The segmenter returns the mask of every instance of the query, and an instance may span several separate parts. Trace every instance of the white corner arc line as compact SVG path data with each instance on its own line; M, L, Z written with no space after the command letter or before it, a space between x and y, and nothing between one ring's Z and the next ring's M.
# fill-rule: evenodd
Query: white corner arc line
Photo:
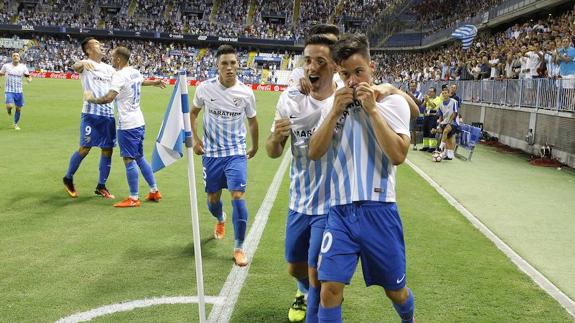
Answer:
M508 245L503 241L488 228L476 217L436 182L422 170L409 160L405 160L407 164L424 179L441 195L484 235L495 244L497 248L501 250L517 267L527 275L538 285L561 305L571 316L575 318L575 302L564 293L541 273L518 254Z
M291 151L288 149L284 156L264 199L254 219L254 221L244 243L246 255L251 262L245 267L239 267L234 265L225 282L219 295L225 301L214 305L208 318L208 322L226 323L229 322L242 287L247 277L252 260L261 238L282 181L291 159Z
M91 320L97 317L120 312L130 311L137 308L141 308L159 305L174 304L185 304L198 303L198 296L186 296L168 297L164 296L164 297L151 298L107 305L84 312L78 313L60 319L55 323L68 323L83 322ZM219 304L223 302L222 297L206 296L205 299L205 303L215 304Z

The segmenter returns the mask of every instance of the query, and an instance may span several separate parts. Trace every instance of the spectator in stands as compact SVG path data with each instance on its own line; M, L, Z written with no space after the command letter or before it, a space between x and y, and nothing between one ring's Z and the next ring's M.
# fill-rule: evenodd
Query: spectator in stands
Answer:
M437 142L435 138L435 135L431 133L431 129L436 128L437 124L437 118L436 116L437 110L441 104L442 100L441 97L436 95L437 91L433 86L428 91L424 98L425 113L423 123L423 146L419 151L424 151L433 152L433 151L437 145Z

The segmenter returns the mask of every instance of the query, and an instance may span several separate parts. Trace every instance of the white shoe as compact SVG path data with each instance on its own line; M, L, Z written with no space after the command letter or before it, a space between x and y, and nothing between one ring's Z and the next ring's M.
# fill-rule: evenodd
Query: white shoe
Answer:
M21 128L16 124L14 124L14 129L17 130L21 130Z

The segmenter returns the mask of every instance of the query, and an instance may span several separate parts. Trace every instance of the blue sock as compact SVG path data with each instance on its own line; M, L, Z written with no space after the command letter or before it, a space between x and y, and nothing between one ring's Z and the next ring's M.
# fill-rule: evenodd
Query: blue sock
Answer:
M408 298L404 304L397 304L393 303L393 305L396 311L399 315L402 320L402 323L409 323L413 322L414 312L414 297L410 289L408 287L408 291L409 295Z
M212 215L217 218L219 222L223 222L224 221L222 208L223 206L221 201L219 201L213 204L208 201L207 204L209 210Z
M21 111L17 110L16 111L14 115L14 124L17 124L18 123L20 119Z
M98 184L101 185L105 185L106 182L109 176L111 168L111 157L106 157L108 156L101 155L99 165L99 179Z
M296 279L297 285L297 287L300 292L304 294L307 294L310 287L309 279L307 278L303 278L305 279Z
M342 320L341 303L339 306L332 308L325 308L320 304L320 305L318 313L318 318L320 322L333 323L338 323L342 322Z
M144 157L139 157L141 158L136 159L136 161L141 171L144 178L148 184L151 189L156 190L157 188L156 182L154 177L153 172L151 167Z
M138 195L139 175L136 162L132 160L132 161L126 164L125 163L126 170L126 174L129 187L130 191L130 196L133 197L137 197Z
M69 162L69 166L66 174L65 177L69 179L73 179L73 176L78 169L84 157L82 157L78 151L77 151L72 154L72 155Z
M318 323L318 314L320 299L320 294L321 288L316 288L310 285L308 294L307 303L306 319L306 323Z
M232 204L233 210L232 218L234 226L235 244L235 248L242 248L245 237L247 227L248 213L245 200L240 199L238 200L232 200Z

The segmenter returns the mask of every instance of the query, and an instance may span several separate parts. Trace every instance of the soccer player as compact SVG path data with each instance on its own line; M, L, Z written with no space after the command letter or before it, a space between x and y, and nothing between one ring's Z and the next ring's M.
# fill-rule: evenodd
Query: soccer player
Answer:
M456 99L450 97L450 89L444 88L441 94L442 102L438 110L439 120L438 118L439 128L442 133L441 144L440 142L439 150L443 152L443 160L451 160L454 158L455 140L455 134L459 128L457 117L459 104Z
M80 130L80 148L72 154L66 174L63 179L66 192L73 198L79 197L73 182L73 177L83 160L89 153L92 147L101 147L101 153L99 165L99 179L95 190L96 194L108 199L116 198L108 190L105 185L110 173L113 148L116 142L116 134L114 113L112 103L102 104L94 104L87 102L84 97L81 117ZM115 71L113 67L101 61L104 55L100 42L92 37L88 37L81 42L81 49L88 58L72 64L72 68L75 72L79 73L84 92L90 91L96 96L102 96L108 93L112 76Z
M309 79L305 75L304 66L301 66L294 69L290 74L288 80L288 85L291 86L298 87L301 92L306 95L310 93L312 85ZM314 35L320 35L326 38L333 40L334 42L338 39L340 32L339 28L335 25L331 24L316 24L311 27L309 31L310 37ZM338 74L334 73L334 77L333 78L336 83L340 83L341 81ZM302 64L305 64L305 59L304 57Z
M293 322L317 322L317 314L319 306L320 283L317 277L317 261L329 206L329 181L334 149L329 150L325 156L316 162L308 159L308 142L320 119L322 109L331 108L337 86L333 79L335 66L330 54L330 47L335 41L323 35L312 35L306 41L303 54L305 77L312 85L308 96L295 87L291 87L282 93L276 107L276 115L271 134L267 138L266 149L270 158L279 158L283 152L288 138L291 138L291 149L293 157L291 164L290 179L290 194L289 209L286 226L285 257L288 264L288 272L297 280L298 290L296 297L288 313L288 321ZM308 293L307 304L305 298Z
M8 115L10 116L13 108L15 108L14 121L13 126L15 130L21 130L18 125L21 115L21 109L24 105L24 101L22 81L22 77L25 77L29 83L33 80L25 64L20 63L20 55L17 51L12 54L12 62L3 65L0 70L0 76L6 76L5 87L5 102Z
M140 72L129 65L129 61L131 53L128 48L119 46L112 51L112 65L117 71L113 74L109 91L103 96L95 98L92 92L86 92L86 101L91 104L108 104L115 100L118 112L118 139L121 155L124 161L130 193L129 197L113 206L122 208L129 207L139 207L141 204L138 191L139 181L138 166L150 188L150 192L146 195L146 200L157 202L162 198L157 186L152 169L144 157L143 148L143 143L145 131L145 121L140 106L140 100L141 86L154 86L165 88L165 83L160 80L144 80Z
M231 45L221 45L216 52L218 76L202 83L197 87L190 116L194 141L193 151L198 155L202 155L205 187L209 212L217 219L214 235L215 239L223 239L225 235L225 214L222 209L221 196L222 189L226 188L231 192L232 202L232 217L235 238L234 259L235 264L239 266L246 266L248 261L243 248L243 244L247 227L248 213L244 196L247 184L247 159L254 157L258 149L258 125L256 115L255 97L251 88L243 84L237 77L238 61L236 51ZM196 120L202 108L206 108L202 119L204 132L203 141L197 134ZM252 148L246 151L246 129L244 123L247 116Z
M333 107L322 111L322 121L309 142L309 157L314 160L321 158L332 145L338 146L331 176L331 204L318 262L319 279L322 283L319 322L341 322L341 307L345 285L349 284L357 265L358 259L361 258L364 278L367 285L378 285L383 287L403 322L413 322L414 304L413 294L406 286L405 250L402 226L395 200L395 180L396 166L405 160L410 144L409 122L410 110L407 101L400 95L391 95L379 102L375 101L377 96L372 86L374 65L370 58L368 41L364 35L345 35L332 48L332 56L339 67L339 74L347 86L336 91ZM343 128L337 125L343 121Z

